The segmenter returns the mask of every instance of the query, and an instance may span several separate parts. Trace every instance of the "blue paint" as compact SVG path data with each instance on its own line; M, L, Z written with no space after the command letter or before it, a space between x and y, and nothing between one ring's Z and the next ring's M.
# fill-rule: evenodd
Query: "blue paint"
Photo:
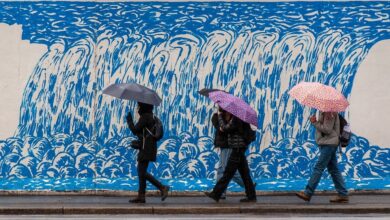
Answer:
M58 191L69 191L92 190L119 190L136 191L138 188L138 183L136 179L122 178L101 178L95 179L87 178L83 178L49 179L36 179L25 178L21 179L16 179L0 180L3 190L13 190L30 191L37 190L41 191L45 190ZM298 179L294 180L290 179L255 179L257 186L256 190L269 191L293 191L302 190L302 186L306 185L307 179ZM162 181L166 184L170 185L174 191L204 191L211 190L215 182L209 179L177 179L179 180ZM374 178L372 179L347 179L346 184L348 189L361 190L375 190L379 188L385 190L390 190L390 179ZM319 190L334 190L331 179L323 179L320 183L318 187ZM229 191L237 192L242 190L237 184L231 183L229 187ZM153 185L148 185L148 190L156 190Z
M21 105L21 116L16 136L0 142L0 175L3 179L3 189L22 190L50 189L55 190L102 189L136 190L136 171L135 164L136 152L127 146L133 139L125 123L126 114L135 104L101 96L102 89L114 82L138 82L158 91L164 99L157 112L168 132L159 146L158 162L151 166L151 172L167 181L177 190L203 190L212 187L218 156L212 145L213 130L209 121L214 110L211 102L196 93L200 88L209 87L222 88L244 98L258 111L260 128L257 139L248 152L252 173L260 190L299 190L311 173L317 149L313 141L314 130L308 122L308 114L314 112L291 100L286 92L299 81L319 81L336 87L349 97L357 68L373 44L390 37L389 18L390 2L293 2L259 3L191 2L169 3L143 2L136 3L52 2L0 2L0 23L22 24L24 40L47 45L49 49L36 66L26 87ZM371 145L364 137L355 136L340 164L352 189L388 189L390 149ZM317 64L323 51L329 51L318 69ZM332 187L325 181L322 188Z
M5 141L0 142L0 155L6 155L0 164L0 171L4 190L15 190L48 189L53 190L108 189L122 190L135 189L136 185L136 169L135 165L136 151L128 147L134 137L126 137L119 139L111 139L104 143L73 139L70 135L62 134L48 138L26 137L26 139L10 138ZM181 138L168 138L159 146L157 163L151 165L150 170L158 177L171 184L175 190L203 190L211 187L215 179L218 154L212 150L212 139L205 137L199 138L196 145L186 141L194 140L189 133L181 134ZM316 145L312 142L307 142L300 144L294 139L285 139L266 149L260 154L256 152L248 154L252 174L258 183L258 190L295 190L302 186L303 182L310 176L318 151ZM384 149L377 146L363 145L368 143L366 139L354 136L350 145L340 155L340 167L345 176L347 176L348 187L356 189L388 189L390 185L388 176L390 168L389 158L390 149ZM333 186L328 184L330 177L326 174L327 181L323 183L322 190ZM234 183L230 190L240 190ZM28 154L22 153L23 149L29 149ZM105 182L98 184L100 179ZM202 181L201 186L196 181ZM13 182L16 177L17 183Z

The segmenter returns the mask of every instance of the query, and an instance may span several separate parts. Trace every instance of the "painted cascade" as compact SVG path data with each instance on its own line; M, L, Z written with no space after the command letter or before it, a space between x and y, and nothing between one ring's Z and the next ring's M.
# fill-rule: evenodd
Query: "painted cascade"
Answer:
M388 26L389 3L378 3L368 7L367 3L309 3L309 7L304 7L302 3L201 3L207 11L192 3L20 3L20 12L29 12L20 17L15 16L16 5L11 2L1 9L0 21L11 24L16 23L24 25L24 37L34 42L47 44L49 49L36 66L25 89L17 136L0 142L0 176L10 178L111 178L134 177L136 172L135 164L136 152L128 147L132 137L125 122L126 113L134 108L134 104L101 95L103 88L114 82L136 82L157 90L164 100L156 112L163 121L167 132L159 147L158 154L159 162L154 165L152 172L166 179L175 178L191 179L214 178L218 155L213 146L213 130L209 121L215 108L209 100L197 94L198 90L205 87L222 88L247 100L260 113L258 137L248 152L251 168L255 178L308 178L318 150L313 141L314 134L308 119L311 110L301 106L287 95L287 90L300 81L320 81L334 86L348 96L351 91L354 74L370 48L377 41L390 38ZM363 137L355 136L340 164L347 176L355 178L389 177L389 149L373 146ZM50 21L46 29L31 22L28 17L39 13L41 20L37 19L35 23ZM75 20L67 20L63 15L73 15ZM352 15L357 16L356 21L348 18ZM291 12L292 7L299 10ZM333 22L336 17L340 22Z

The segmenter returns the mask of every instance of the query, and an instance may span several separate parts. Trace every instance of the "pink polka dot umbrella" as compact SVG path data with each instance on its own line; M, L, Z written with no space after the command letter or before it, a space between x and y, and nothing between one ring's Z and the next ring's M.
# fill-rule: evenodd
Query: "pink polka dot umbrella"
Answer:
M217 91L209 93L209 98L223 109L228 112L242 120L257 127L258 127L258 119L256 111L248 104L246 102L239 98L225 92L221 91Z
M347 100L341 92L330 86L315 82L301 82L295 86L289 91L289 95L295 99L303 105L314 108L323 112L340 112L345 111L349 104Z

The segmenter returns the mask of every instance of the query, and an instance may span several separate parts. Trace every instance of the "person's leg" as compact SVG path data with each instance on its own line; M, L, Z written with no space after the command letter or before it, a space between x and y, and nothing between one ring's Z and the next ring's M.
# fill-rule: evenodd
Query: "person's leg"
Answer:
M137 169L139 178L139 189L138 191L139 193L144 195L146 191L146 175L149 162L147 161L138 161L138 165Z
M337 147L333 147L335 148L327 167L328 171L329 172L331 176L337 192L338 192L339 196L344 196L344 197L348 196L348 192L345 186L345 183L341 173L338 167L337 158Z
M224 148L220 148L219 160L219 164L217 170L217 181L219 181L223 175L225 169L230 155L230 150L232 149Z
M322 175L324 170L327 166L332 156L332 146L319 146L320 150L320 155L312 173L311 177L308 182L308 183L304 192L306 196L310 197L309 198L313 195L316 188L317 187Z
M170 188L169 186L165 186L152 175L150 173L146 172L145 176L146 180L147 180L151 183L157 188L160 190L161 194L161 200L164 201L168 196L168 192Z
M150 173L146 172L145 177L147 181L148 181L158 189L161 191L163 188L165 186L152 175Z
M256 195L255 188L252 181L250 173L250 168L249 170L248 162L245 155L245 149L242 149L241 153L240 151L240 158L241 156L240 162L238 168L239 173L243 181L247 198L240 201L243 202L247 202L256 201Z
M221 178L216 184L212 191L213 197L217 200L219 200L222 194L226 189L230 181L234 175L237 170L240 158L239 155L236 150L233 150L231 154L230 155L228 162L222 177Z
M137 168L138 175L139 181L139 185L138 194L137 198L134 199L129 201L129 202L134 203L144 203L145 201L146 183L146 173L148 165L148 161L138 161Z
M240 174L238 170L234 175L232 179L235 183L237 183L240 187L245 188L245 185L243 179ZM229 156L231 152L231 148L229 154ZM246 161L246 158L245 159Z
M219 168L218 166L217 173L217 182L223 175L223 173L227 165L227 162L229 158L232 151L232 149L230 148L221 148L220 159ZM232 179L235 182L240 186L244 188L244 183L238 171L234 174L234 175ZM226 190L223 194L223 197L226 192Z
M227 148L220 148L220 154L219 165L217 171L217 183L222 177L224 172L227 165L228 160L231 152L231 149ZM225 199L226 197L226 189L221 196L221 199Z

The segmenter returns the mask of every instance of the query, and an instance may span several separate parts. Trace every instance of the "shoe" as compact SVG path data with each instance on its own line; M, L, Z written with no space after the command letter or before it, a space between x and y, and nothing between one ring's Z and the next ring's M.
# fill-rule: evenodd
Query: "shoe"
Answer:
M219 201L218 197L217 199L214 193L212 192L205 192L205 195L210 198L217 202L219 202Z
M332 203L348 203L349 201L349 197L347 196L338 196L340 195L336 196L335 198L328 200Z
M141 198L137 197L137 198L130 200L129 199L129 203L145 203L145 198Z
M248 197L241 199L240 202L245 203L256 203L257 201L256 197L254 198L249 199Z
M309 202L311 199L311 197L306 195L304 192L299 192L295 194L295 195L305 201Z
M168 193L170 189L170 187L168 186L164 186L161 191L161 201L163 201L168 197Z

